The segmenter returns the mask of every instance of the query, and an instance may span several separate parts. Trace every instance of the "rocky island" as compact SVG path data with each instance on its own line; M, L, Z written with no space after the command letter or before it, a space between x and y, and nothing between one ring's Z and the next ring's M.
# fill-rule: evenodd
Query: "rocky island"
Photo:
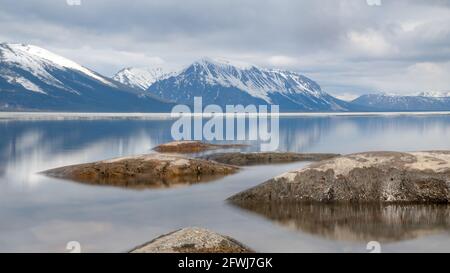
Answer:
M154 154L143 155L124 157L90 163L67 166L49 170L42 172L47 176L72 180L79 182L100 185L108 185L126 187L169 187L181 184L189 184L211 180L217 178L234 173L238 170L238 167L205 160L197 159L175 155L161 154Z
M262 184L233 196L229 200L234 203L239 204L252 202L397 202L442 203L449 203L450 197L450 151L429 151L427 152L367 152L338 157L314 163L307 167L299 170L289 172L274 178Z
M206 151L211 150L225 149L234 148L240 148L245 147L248 145L240 144L215 144L207 143L199 141L174 141L170 142L156 146L153 150L162 153L179 153L183 154L190 153L197 153Z
M275 164L295 162L304 161L319 161L332 158L339 156L338 154L318 153L303 153L281 152L257 152L251 153L232 152L228 153L219 153L208 155L203 156L200 158L207 160L211 160L222 163L227 164L239 166L257 165L268 164Z
M203 228L191 227L193 228L184 228L161 236L130 251L132 253L250 253L254 251L235 240L227 236L224 236Z

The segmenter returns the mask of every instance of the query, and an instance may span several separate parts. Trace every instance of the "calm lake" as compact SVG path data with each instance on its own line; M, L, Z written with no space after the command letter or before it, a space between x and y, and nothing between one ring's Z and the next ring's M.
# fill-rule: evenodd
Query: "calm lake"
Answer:
M67 252L66 246L69 241L79 241L83 252L125 252L162 234L187 226L200 226L233 237L257 251L267 252L368 252L365 247L369 241L380 241L384 252L429 252L450 251L450 209L446 206L402 206L288 205L280 207L237 208L224 200L236 193L261 183L272 177L309 164L303 163L246 167L238 173L212 182L168 189L145 189L141 190L113 187L88 185L42 176L38 172L65 165L81 163L127 155L149 153L154 146L170 141L173 120L152 118L148 119L115 119L106 117L94 120L69 119L65 120L34 120L0 119L0 252ZM450 115L325 116L280 117L279 151L299 152L351 153L374 150L408 151L450 149ZM244 149L251 151L258 150L258 144Z

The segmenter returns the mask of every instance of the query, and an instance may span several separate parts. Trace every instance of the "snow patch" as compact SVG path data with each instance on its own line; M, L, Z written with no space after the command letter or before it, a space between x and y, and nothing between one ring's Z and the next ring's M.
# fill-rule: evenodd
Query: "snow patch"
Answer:
M8 82L12 84L18 84L22 86L26 89L31 91L47 95L48 94L44 91L38 86L27 79L23 77L15 77L7 76L5 77Z

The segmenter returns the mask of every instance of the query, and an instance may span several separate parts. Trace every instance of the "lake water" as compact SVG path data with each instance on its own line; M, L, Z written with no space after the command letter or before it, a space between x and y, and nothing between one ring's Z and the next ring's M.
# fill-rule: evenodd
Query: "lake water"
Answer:
M30 120L0 119L0 252L65 252L68 241L79 241L83 252L124 252L157 236L186 226L200 226L231 236L259 252L366 252L367 241L381 240L383 251L391 252L402 251L413 252L450 251L450 209L445 206L340 206L314 205L277 207L239 208L229 204L224 200L234 194L287 171L303 167L306 163L246 167L238 173L212 182L170 189L137 190L114 187L86 185L42 176L36 173L50 168L128 155L147 153L155 146L171 140L170 130L173 121L166 119L111 119L106 117L98 120ZM280 119L280 151L346 153L374 150L390 150L401 151L450 149L450 115L391 115L387 116L324 116L284 117ZM251 146L246 150L258 150L257 146Z

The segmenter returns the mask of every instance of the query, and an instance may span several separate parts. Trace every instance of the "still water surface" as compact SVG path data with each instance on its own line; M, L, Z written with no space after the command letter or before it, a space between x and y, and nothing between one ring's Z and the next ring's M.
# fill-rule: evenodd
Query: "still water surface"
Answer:
M87 185L41 176L37 172L56 167L122 156L151 152L152 147L171 140L170 129L173 121L165 119L137 120L48 120L32 121L3 119L0 123L0 252L48 251L65 253L67 241L80 241L83 252L124 252L161 234L186 226L201 226L231 236L258 251L269 252L367 252L366 243L372 240L381 240L383 251L450 251L450 209L444 206L305 206L289 205L280 207L237 208L224 201L228 197L284 172L303 167L306 163L246 167L239 173L208 183L170 189L138 190ZM356 116L284 117L280 119L279 151L346 153L374 150L391 150L400 151L450 149L450 115L412 116ZM257 144L247 150L257 150Z

